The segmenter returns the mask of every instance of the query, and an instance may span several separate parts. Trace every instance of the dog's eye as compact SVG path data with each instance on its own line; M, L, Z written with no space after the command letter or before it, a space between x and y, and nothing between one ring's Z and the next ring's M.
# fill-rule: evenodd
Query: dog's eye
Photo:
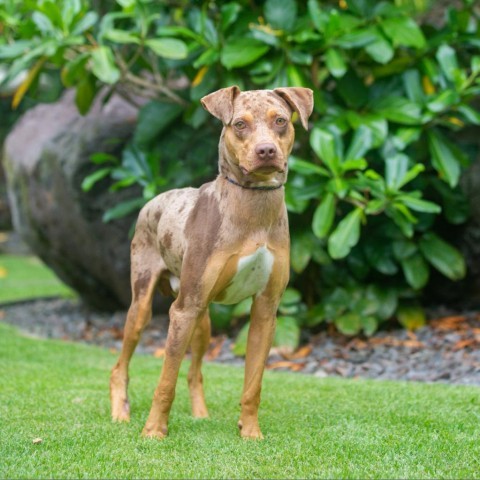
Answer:
M240 120L240 121L235 122L234 126L235 126L236 129L241 130L245 128L246 127L246 123L245 122Z
M275 121L275 124L278 126L285 126L286 122L286 119L282 117L278 117Z

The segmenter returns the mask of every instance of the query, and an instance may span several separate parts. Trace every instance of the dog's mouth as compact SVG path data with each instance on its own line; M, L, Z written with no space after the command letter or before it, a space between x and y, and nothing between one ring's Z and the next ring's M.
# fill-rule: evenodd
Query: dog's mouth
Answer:
M276 173L285 173L286 169L286 164L282 165L274 164L264 165L256 166L250 170L243 166L240 166L240 169L245 176L249 176L253 175L258 176L263 176L270 175Z

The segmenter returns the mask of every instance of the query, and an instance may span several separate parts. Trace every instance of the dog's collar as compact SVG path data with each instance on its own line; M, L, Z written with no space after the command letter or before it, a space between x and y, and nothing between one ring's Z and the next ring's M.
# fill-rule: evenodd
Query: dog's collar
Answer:
M266 191L279 189L280 188L284 186L284 184L281 184L273 186L254 186L256 185L251 186L243 185L230 178L227 176L223 177L229 182L235 185L245 189L258 190L262 190Z

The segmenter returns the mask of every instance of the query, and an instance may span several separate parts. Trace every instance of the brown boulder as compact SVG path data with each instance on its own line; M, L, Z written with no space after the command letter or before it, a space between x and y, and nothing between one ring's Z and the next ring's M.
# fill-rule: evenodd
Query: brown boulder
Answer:
M107 223L102 222L104 212L119 202L140 195L135 188L116 193L109 192L109 180L98 183L88 194L81 190L82 180L97 167L91 163L90 156L96 152L119 154L133 132L137 116L137 110L118 96L113 96L104 106L100 98L85 117L79 114L73 101L73 92L69 91L57 103L40 105L28 111L16 124L4 143L4 165L7 176L8 192L14 226L31 249L67 284L77 291L86 303L97 309L111 310L128 306L130 299L129 272L129 230L134 220L135 215Z

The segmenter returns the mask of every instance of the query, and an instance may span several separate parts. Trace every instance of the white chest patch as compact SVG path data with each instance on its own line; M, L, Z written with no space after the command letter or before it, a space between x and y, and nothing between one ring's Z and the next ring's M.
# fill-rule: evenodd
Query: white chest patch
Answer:
M262 292L265 288L267 284L271 274L274 261L274 256L265 245L256 250L253 254L240 258L238 262L237 270L232 280L224 292L224 297L217 303L228 304L234 304Z

